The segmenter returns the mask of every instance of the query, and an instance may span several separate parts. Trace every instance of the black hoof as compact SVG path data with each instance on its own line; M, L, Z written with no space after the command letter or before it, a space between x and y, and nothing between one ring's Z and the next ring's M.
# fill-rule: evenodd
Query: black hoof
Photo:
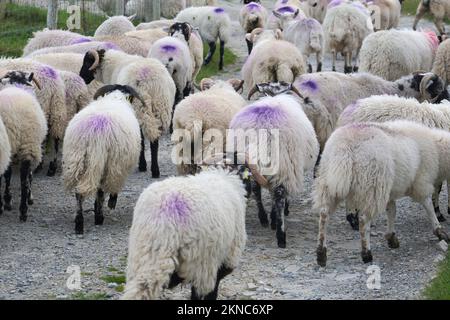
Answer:
M308 73L312 73L313 72L312 65L310 64L308 64Z
M114 210L116 208L117 202L117 196L114 197L112 196L111 195L108 201L108 208L112 210Z
M34 200L30 198L30 200L29 198L27 202L28 204L29 205L33 205L34 204Z
M43 163L41 162L36 168L34 171L34 173L39 173L43 168Z
M219 70L222 71L223 69L223 65L219 65Z
M26 214L24 215L21 214L19 218L20 220L20 222L26 222L27 220L27 215Z
M369 250L364 250L361 252L361 256L364 263L369 263L373 261L373 257L371 251Z
M271 224L271 228L272 230L276 230L276 222L273 222L272 220Z
M446 218L441 214L437 216L438 221L441 222L445 222L446 220Z
M335 73L336 69L335 67L334 67L332 67L332 71L334 71Z
M287 216L289 216L289 212L290 213L289 209L285 209L284 211L284 215Z
M75 229L75 233L78 235L84 234L84 232L83 227L76 227Z
M75 221L75 233L78 234L83 234L84 232L84 220L82 216L76 216Z
M386 237L385 237L388 243L389 248L394 249L399 248L399 241L395 233L391 233L393 234L387 234Z
M322 63L319 63L317 66L317 72L321 72L322 68Z
M326 266L327 260L327 249L328 248L319 246L317 249L316 253L317 255L317 262L319 266L324 267Z
M57 166L53 167L50 164L48 171L47 170L47 175L48 177L52 177L55 176L56 172L56 167Z
M142 162L144 163L139 163L139 167L137 168L139 168L139 172L146 172L147 170L147 166L146 162Z
M353 68L353 72L358 72L359 68L360 67L354 66Z
M353 230L358 231L359 231L359 219L357 215L352 214L348 214L346 217L346 218L350 225Z
M350 66L351 67L346 66L345 68L344 66L344 73L347 74L352 73L353 68Z
M104 220L104 216L102 214L101 216L97 215L95 217L95 225L103 225Z
M269 224L269 221L267 220L260 220L260 222L262 226L262 227L267 228L268 228Z
M282 249L286 248L286 242L287 241L283 240L278 239L277 243L279 248L284 248Z
M152 168L152 178L156 178L154 179L160 178L160 173L159 169L157 170L153 170Z

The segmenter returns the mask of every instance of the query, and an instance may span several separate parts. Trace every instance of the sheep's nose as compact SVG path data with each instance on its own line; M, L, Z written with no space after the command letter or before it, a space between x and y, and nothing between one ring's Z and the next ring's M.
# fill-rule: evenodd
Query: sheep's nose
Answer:
M312 5L314 7L316 7L317 6L317 2Z

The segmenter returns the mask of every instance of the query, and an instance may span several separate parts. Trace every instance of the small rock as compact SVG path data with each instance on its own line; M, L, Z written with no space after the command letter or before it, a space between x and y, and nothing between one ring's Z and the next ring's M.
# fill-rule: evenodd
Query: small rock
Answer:
M292 265L288 266L285 270L285 272L296 273L300 270L300 267L299 267L295 265Z
M252 291L256 290L257 286L253 283L248 283L247 285L247 289Z
M441 240L437 245L438 249L444 252L447 252L448 249L448 245L445 240Z
M119 285L117 283L111 282L112 283L108 283L108 288L115 288Z

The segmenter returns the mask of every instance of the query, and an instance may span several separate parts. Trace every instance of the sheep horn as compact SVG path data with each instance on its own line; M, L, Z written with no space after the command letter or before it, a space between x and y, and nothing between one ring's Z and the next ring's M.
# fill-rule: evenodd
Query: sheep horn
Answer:
M434 98L429 94L428 89L429 85L428 82L437 79L439 80L438 76L433 73L429 72L423 75L423 77L419 87L419 91L423 98L427 100L432 103L433 103L439 98L439 94L434 97Z
M243 81L242 79L239 85L236 89L236 92L238 92L242 89L243 92L244 79Z
M39 82L34 75L34 73L32 73L31 76L31 80L40 91L42 88Z
M94 61L94 62L90 68L87 70L91 71L97 68L100 62L100 57L97 51L95 50L91 50L87 53L93 55L95 60Z
M290 86L290 90L300 97L300 98L304 100L305 99L304 97L298 90L295 86L291 84Z
M260 186L264 188L268 188L269 187L269 183L265 177L259 172L257 166L249 163L249 157L247 152L245 155L245 162L250 171L251 172L254 179Z
M259 91L258 87L256 84L250 91L248 94L248 100L251 100L252 96L257 92Z

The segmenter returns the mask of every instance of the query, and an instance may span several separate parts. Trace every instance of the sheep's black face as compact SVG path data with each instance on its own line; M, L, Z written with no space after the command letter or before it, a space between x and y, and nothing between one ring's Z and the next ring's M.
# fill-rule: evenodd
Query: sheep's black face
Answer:
M31 82L33 77L33 73L29 74L26 73L21 71L9 71L2 79L0 79L1 83L6 84L19 84L27 86L32 86Z
M244 5L245 4L248 4L252 2L256 3L260 3L260 0L243 0Z
M170 36L172 36L177 33L179 33L183 35L185 39L186 42L188 42L190 38L191 32L191 27L188 23L184 22L182 23L179 22L175 23L170 27L169 32Z
M80 71L80 77L84 80L86 84L90 84L94 79L95 81L95 73L98 66L94 69L90 70L93 65L95 62L95 57L91 52L87 52L84 58L82 67ZM101 64L102 61L105 53L105 50L101 50L97 51L98 54L100 59L99 63Z
M426 90L432 99L444 94L447 94L443 81L436 75L430 78L432 79L428 79L428 83L426 85ZM413 76L410 87L414 90L418 92L420 92L420 87L422 83L424 80L425 73L417 73L413 75ZM435 103L439 103L442 99L438 99Z

